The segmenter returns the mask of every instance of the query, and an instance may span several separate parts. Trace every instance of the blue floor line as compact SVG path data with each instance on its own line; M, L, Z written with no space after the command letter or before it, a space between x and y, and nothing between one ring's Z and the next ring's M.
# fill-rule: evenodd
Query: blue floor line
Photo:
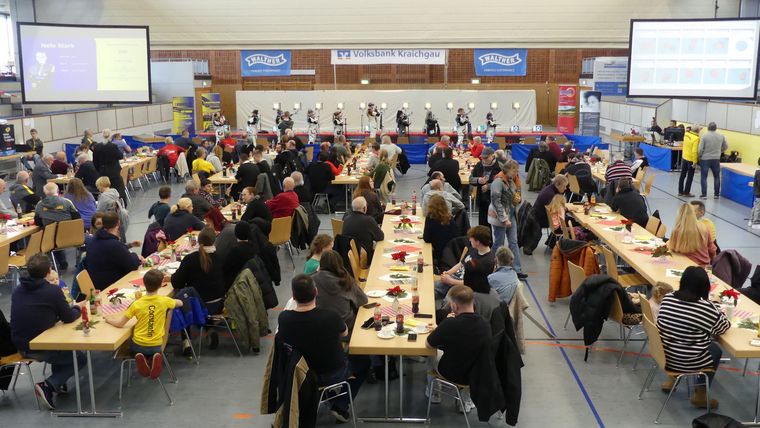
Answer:
M564 348L559 348L559 349L565 360L572 374L597 422L600 428L606 428L596 408L585 387L567 354ZM556 334L551 324L533 290L528 281L523 281L533 298L541 315L544 320L549 331L556 337ZM555 343L559 344L561 342L557 341Z

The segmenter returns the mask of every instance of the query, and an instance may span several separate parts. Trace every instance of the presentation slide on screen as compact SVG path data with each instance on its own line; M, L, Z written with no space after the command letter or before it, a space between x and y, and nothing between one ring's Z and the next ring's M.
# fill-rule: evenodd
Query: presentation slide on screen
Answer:
M754 98L756 94L758 44L760 20L712 20L708 21L633 21L631 30L629 80L628 84L629 96Z
M21 24L19 31L19 38L25 102L150 102L149 62L148 57L148 34L146 28L79 27Z

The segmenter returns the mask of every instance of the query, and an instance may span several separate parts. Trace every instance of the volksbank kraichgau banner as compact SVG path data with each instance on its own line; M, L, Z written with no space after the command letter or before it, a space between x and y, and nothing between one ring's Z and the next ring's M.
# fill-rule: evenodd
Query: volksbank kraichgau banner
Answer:
M356 65L379 64L412 64L435 65L444 65L446 60L446 54L444 49L334 49L331 53L331 63L337 65Z

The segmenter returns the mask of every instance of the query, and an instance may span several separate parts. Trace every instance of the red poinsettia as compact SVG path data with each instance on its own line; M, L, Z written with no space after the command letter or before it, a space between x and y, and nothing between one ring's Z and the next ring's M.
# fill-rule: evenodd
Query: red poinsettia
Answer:
M189 234L193 232L193 228L189 227L188 227L186 231Z
M663 245L656 247L652 253L652 257L655 258L667 256L671 256L672 254L667 246L668 245Z
M400 262L404 263L408 253L404 251L398 251L400 252L392 253L391 256L393 260L402 261Z
M400 219L400 224L412 224L412 222L410 218L405 217Z
M733 300L733 304L736 305L740 294L738 291L732 288L728 288L730 289L725 289L720 293L721 300Z
M116 288L114 288L108 291L108 295L110 296L114 294L120 290Z
M622 225L626 226L625 227L628 232L631 232L633 223L633 221L628 219L621 219L620 221Z
M394 297L397 296L401 295L405 293L405 290L403 289L399 286L397 286L387 289L387 295Z
M11 215L9 214L2 214L2 219L6 221L12 220L11 219Z

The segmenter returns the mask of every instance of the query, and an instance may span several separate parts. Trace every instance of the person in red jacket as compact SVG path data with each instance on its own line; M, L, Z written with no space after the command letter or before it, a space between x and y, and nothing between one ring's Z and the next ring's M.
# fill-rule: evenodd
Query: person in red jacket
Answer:
M481 138L480 136L476 136L472 138L472 143L470 147L471 157L479 159L483 150L484 146L481 142Z
M562 155L562 149L556 141L555 137L553 136L547 136L546 138L546 142L548 146L550 152L554 155L555 159L560 159Z
M166 137L165 142L165 146L161 148L158 152L158 156L166 156L168 159L170 167L175 167L177 159L180 153L186 151L181 146L175 145L172 137Z
M287 217L291 216L296 208L300 205L298 197L294 191L295 183L293 179L288 177L283 180L283 191L273 198L266 201L265 203L271 212L273 218Z

